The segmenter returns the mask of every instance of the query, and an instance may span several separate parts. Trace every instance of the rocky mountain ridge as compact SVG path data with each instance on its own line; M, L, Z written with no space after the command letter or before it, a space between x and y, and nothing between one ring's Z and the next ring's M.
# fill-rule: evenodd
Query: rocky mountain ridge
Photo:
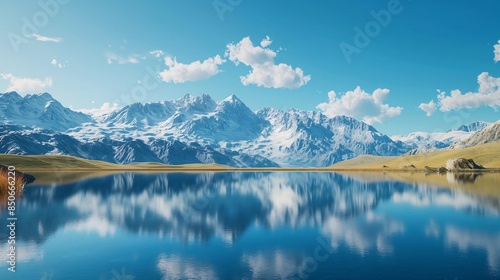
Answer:
M216 163L242 167L294 166L301 167L325 166L363 154L390 156L403 154L419 146L414 143L428 141L427 146L442 148L452 144L438 137L424 136L417 133L406 137L392 138L377 131L374 127L350 117L340 116L329 118L319 112L293 109L285 111L269 108L254 112L233 94L222 101L215 101L209 95L195 96L187 94L180 99L143 104L134 103L104 114L86 114L66 108L48 93L21 96L13 91L0 96L0 152L12 154L63 154L118 163L149 162L158 162L170 164L203 163ZM474 124L453 133L463 137L482 124Z

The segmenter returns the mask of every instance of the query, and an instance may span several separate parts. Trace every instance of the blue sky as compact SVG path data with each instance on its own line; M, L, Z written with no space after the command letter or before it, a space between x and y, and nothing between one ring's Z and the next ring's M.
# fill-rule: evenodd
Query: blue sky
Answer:
M39 1L0 1L0 92L16 90L23 94L48 91L64 105L75 109L107 107L135 102L152 102L178 98L187 93L194 95L208 94L218 101L234 93L253 110L264 108L319 110L330 116L344 114L368 122L385 134L401 134L413 131L445 131L475 120L497 121L500 115L495 109L500 103L500 46L494 47L500 44L500 2L494 0L470 1L377 0L373 1L310 1L287 0L265 1L238 0L102 1L43 0Z

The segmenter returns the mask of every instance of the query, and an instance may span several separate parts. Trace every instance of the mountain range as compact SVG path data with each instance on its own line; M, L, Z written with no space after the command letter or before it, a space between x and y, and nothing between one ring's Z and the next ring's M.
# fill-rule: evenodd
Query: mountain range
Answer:
M415 132L405 135L394 135L390 137L396 141L401 141L411 148L411 150L407 152L408 155L424 153L446 148L453 144L467 139L476 132L488 127L489 123L481 121L477 121L464 125L462 125L456 129L445 132Z
M500 141L500 121L488 125L484 129L476 131L473 135L466 139L457 142L450 146L450 149L459 149L488 143Z
M15 92L0 93L0 153L17 154L64 154L116 163L153 162L172 164L203 163L215 163L238 167L275 167L279 166L312 167L325 166L363 154L392 156L425 149L445 148L456 142L465 140L489 124L482 122L476 122L445 133L432 133L416 132L411 134L390 137L379 132L372 126L347 116L337 116L330 118L317 111L307 111L292 109L285 111L269 108L254 112L234 95L220 101L213 100L209 95L193 96L188 94L176 100L142 104L134 103L107 113L83 113L65 107L48 93L34 94L22 96Z

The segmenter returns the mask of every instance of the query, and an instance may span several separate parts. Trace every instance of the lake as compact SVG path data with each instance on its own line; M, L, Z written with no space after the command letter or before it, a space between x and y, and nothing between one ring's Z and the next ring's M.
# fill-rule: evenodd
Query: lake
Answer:
M0 226L0 279L100 279L104 280L147 279L455 279L500 279L500 174L471 175L377 174L361 173L357 174L282 172L206 172L202 173L123 173L83 179L73 182L42 185L28 185L18 203L16 229L17 261L16 273L8 272L6 239L8 232L6 226ZM0 220L7 225L7 215L3 210Z

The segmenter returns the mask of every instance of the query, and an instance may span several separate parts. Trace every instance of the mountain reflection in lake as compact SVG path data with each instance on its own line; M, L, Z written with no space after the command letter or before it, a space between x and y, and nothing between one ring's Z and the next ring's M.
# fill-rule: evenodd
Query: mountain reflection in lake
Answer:
M291 279L494 279L500 277L500 197L449 188L441 188L425 183L406 183L384 180L368 180L361 176L350 176L331 173L297 173L281 172L261 173L243 172L239 173L178 173L144 174L124 173L61 185L29 186L18 203L16 240L18 261L15 274L7 271L6 226L0 227L1 249L0 279ZM459 184L471 184L475 181L468 177ZM1 212L1 220L6 222L6 212Z

